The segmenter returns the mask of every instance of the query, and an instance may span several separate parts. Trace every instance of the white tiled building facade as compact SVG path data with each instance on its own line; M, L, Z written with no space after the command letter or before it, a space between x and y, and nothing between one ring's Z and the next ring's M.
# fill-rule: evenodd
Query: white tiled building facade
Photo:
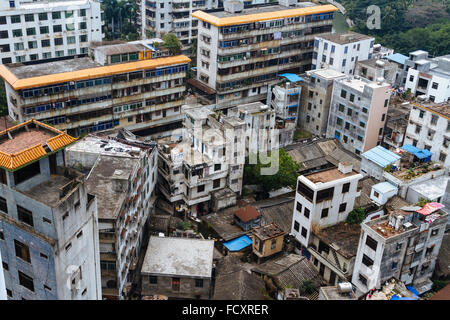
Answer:
M4 1L0 2L0 51L1 63L12 63L29 61L82 54L87 54L89 42L102 40L102 24L100 2L94 0L52 1L47 2L39 1Z
M374 42L374 38L364 35L352 32L345 32L347 33L332 34L315 37L313 58L312 63L312 70L316 69L331 68L339 72L347 74L354 74L356 62L366 60L372 58Z

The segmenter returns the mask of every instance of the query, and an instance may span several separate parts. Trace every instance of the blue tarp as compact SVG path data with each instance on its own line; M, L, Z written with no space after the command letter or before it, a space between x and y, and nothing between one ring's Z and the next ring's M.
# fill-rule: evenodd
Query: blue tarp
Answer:
M285 74L280 74L279 76L287 78L290 82L295 82L302 81L303 79L297 75L296 74L288 73L283 73Z
M242 236L224 243L224 245L228 250L233 251L239 251L251 245L252 244L252 240L246 235L244 235Z
M393 163L401 158L400 156L386 149L381 146L377 146L363 153L362 156L375 163L384 168L389 165Z
M418 296L420 295L418 291L412 286L407 286L407 289L410 291L414 294Z
M422 150L409 144L405 144L400 148L408 152L413 154L418 158L420 159L431 160L431 157L432 153L428 150L426 149Z
M414 295L411 297L400 297L396 295L393 295L390 300L419 300L419 296L418 298L416 295Z
M386 59L396 62L400 64L404 64L406 59L408 59L408 57L399 53L394 53L396 54L393 54L386 56Z

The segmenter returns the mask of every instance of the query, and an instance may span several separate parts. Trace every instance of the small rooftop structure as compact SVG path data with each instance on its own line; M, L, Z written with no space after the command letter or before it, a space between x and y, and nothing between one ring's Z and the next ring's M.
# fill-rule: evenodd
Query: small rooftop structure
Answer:
M149 241L148 246L142 266L141 274L165 276L176 276L206 278L210 278L212 273L212 269L214 242L213 240L208 240L187 238L159 237L151 236Z
M240 219L244 223L257 218L261 216L261 213L255 208L251 205L247 205L246 207L240 208L234 212L234 215Z
M338 287L340 286L324 286L326 287L321 287L319 291L319 300L357 300L357 298L354 292L350 289L349 291L344 290L344 292ZM350 286L351 288L351 283Z
M266 225L258 227L253 228L253 234L261 240L263 241L277 237L284 235L286 233L278 225L274 223L271 223Z
M12 127L0 132L0 167L10 171L18 169L27 164L44 157L73 143L76 139L65 133L41 122L32 119Z
M440 176L434 179L431 179L418 183L409 186L407 198L410 192L413 191L420 195L420 197L425 198L430 200L434 200L442 197L445 195L448 182L449 178L448 176Z
M353 170L348 173L343 173L337 168L333 168L322 171L305 175L306 178L310 181L314 183L314 184L325 183L337 180L358 174L357 172L353 171Z
M391 164L396 162L397 161L401 158L399 155L392 152L388 150L381 146L377 146L363 153L362 156L363 157L371 161L384 168Z
M429 150L425 149L422 150L414 146L409 144L406 144L402 146L401 149L408 152L412 154L416 157L421 160L426 159L424 160L429 161L431 158L432 154Z
M388 182L382 182L373 186L373 189L378 192L381 193L389 193L395 190L397 190L397 187Z
M386 59L393 61L399 64L404 65L406 60L408 57L399 53L396 53L386 56Z
M293 83L298 82L304 80L296 74L288 73L283 73L285 74L281 74L278 76L286 78L289 81Z

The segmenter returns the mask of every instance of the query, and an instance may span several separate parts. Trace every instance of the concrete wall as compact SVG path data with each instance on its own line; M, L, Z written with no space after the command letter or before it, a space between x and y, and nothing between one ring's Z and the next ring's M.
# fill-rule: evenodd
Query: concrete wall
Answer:
M210 279L203 279L203 288L195 288L195 278L180 277L180 290L176 291L172 290L172 277L162 276L157 276L157 285L150 284L149 279L149 275L141 274L142 288L142 295L149 295L158 294L168 296L169 298L173 298L196 299L198 295L200 299L209 299L210 283Z
M283 247L284 235L275 238L263 241L255 236L252 237L255 239L252 243L252 247L254 252L257 252L257 255L263 257L267 257L273 254L281 251ZM272 250L272 241L275 240L276 242L275 246ZM262 251L259 250L261 241L263 246ZM258 241L258 245L256 244L256 238Z
M0 300L7 300L7 296L5 282L3 268L4 267L0 268ZM0 252L0 264L2 264L1 253L1 249Z

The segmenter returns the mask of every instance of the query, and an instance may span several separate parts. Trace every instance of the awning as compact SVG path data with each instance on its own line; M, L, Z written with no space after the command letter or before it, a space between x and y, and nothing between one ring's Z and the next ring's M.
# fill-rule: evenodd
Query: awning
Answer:
M286 73L278 75L281 77L285 77L286 78L291 82L295 82L302 81L303 79L297 75L295 74L289 73Z

